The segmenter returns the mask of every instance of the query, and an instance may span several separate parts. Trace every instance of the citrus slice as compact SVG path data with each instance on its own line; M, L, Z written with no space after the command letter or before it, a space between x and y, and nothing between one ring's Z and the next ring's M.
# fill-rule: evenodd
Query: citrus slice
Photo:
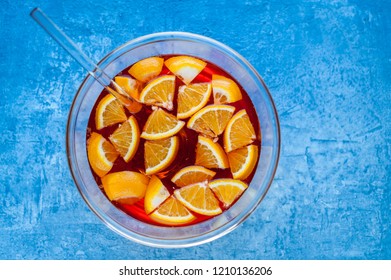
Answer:
M229 207L243 192L245 190L246 190L248 186L243 182L239 180L229 179L217 179L210 182L209 186L217 197L223 204L225 208Z
M187 123L187 127L210 137L214 138L220 135L224 130L227 124L231 118L235 110L235 107L228 105L208 105L200 110L191 117Z
M177 115L178 119L184 119L190 117L195 113L206 105L210 97L211 93L211 83L197 83L188 85L180 86L178 90L178 102Z
M145 171L147 175L151 175L162 171L168 167L174 160L178 152L179 146L179 140L178 136L174 136L169 138L158 140L146 141L144 145L144 151Z
M165 108L168 110L173 110L173 103L175 88L175 75L165 75L157 78L149 82L144 88L140 94L139 100L143 103L149 105L153 105Z
M152 79L159 75L162 70L164 59L159 57L150 57L139 61L132 65L128 71L128 73L138 80L143 83L147 82Z
M195 164L203 166L207 168L215 168L224 169L229 167L229 164L227 156L224 151L222 147L217 143L216 143L211 139L200 135L198 138L198 142L196 148L196 155Z
M140 90L141 92L142 87L142 83L139 81L130 77L126 76L116 76L114 79L115 83L121 87L129 96L137 100L139 100Z
M200 182L211 180L215 175L217 173L204 167L200 166L192 165L194 166L189 166L185 167L180 170L172 177L171 181L177 185L175 186L181 187Z
M103 128L117 123L121 123L127 120L127 116L126 115L123 107L121 103L111 94L107 94L99 103L96 110L95 116L96 128L99 130Z
M232 175L234 179L238 179L245 180L252 172L257 162L258 158L258 147L255 145L249 145L244 147L240 148L228 153L228 157Z
M116 160L119 154L118 153L110 142L106 140L103 136L95 132L93 132L87 142L87 152L88 158L90 165L93 170L100 178L109 172L113 166L114 161Z
M228 123L226 128L224 132L224 148L226 152L229 152L247 145L252 143L256 139L256 135L253 126L247 113L245 109L242 109L234 115Z
M124 204L133 204L141 199L145 196L146 189L149 181L148 177L138 172L126 171L121 171L107 174L101 179L104 190L106 194L110 201L115 201Z
M184 126L185 122L178 120L175 116L168 113L164 110L160 108L155 109L149 116L145 125L142 132L141 137L148 140L156 140L160 139L167 138L174 135L180 131Z
M115 148L119 153L125 162L129 162L133 158L137 151L140 140L140 132L138 124L136 118L132 116L116 129L109 137L110 142L112 143Z
M171 196L157 208L156 211L152 212L149 216L151 219L159 223L167 225L181 225L189 223L193 221L196 217L184 206L173 196Z
M189 84L205 67L207 63L199 59L193 57L187 56L176 56L168 59L164 62L168 69L184 82L185 84Z
M176 190L174 192L175 197L186 207L190 210L203 215L212 216L219 214L223 211L220 208L218 199L216 198L211 190L206 183L194 183L196 184L189 185Z
M216 104L221 104L232 103L238 101L242 99L242 96L241 91L238 86L233 80L220 75L213 74L212 77L212 86L213 90L214 102Z
M154 175L151 178L147 187L144 199L144 208L146 213L148 214L155 210L158 206L166 200L170 195L170 194L159 178Z

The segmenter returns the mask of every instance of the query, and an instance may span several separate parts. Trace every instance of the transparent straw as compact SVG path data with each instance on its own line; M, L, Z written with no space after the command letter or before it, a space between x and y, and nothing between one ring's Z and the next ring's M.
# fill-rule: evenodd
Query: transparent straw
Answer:
M136 101L131 97L116 83L98 66L87 56L83 53L71 39L39 8L36 8L31 11L30 16L61 46L84 68L88 71L90 75L100 83L105 89L119 100L130 112L135 113L141 109L141 104Z

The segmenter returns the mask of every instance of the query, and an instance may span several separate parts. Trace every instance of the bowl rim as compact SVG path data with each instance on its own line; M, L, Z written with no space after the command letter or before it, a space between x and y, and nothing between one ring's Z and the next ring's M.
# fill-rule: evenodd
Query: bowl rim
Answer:
M272 118L275 123L274 129L276 133L273 133L276 138L273 146L272 169L268 168L267 184L261 196L252 205L247 212L244 211L226 223L214 230L207 232L200 236L180 239L162 239L141 235L126 228L112 220L108 220L103 212L93 206L86 195L81 189L73 164L71 156L74 148L71 147L71 129L74 125L72 122L72 114L77 106L78 98L82 90L93 78L89 73L80 85L73 99L68 116L66 132L66 148L68 164L74 183L83 199L92 211L109 228L120 235L141 244L154 247L167 248L191 247L209 242L219 238L229 233L243 223L254 211L263 200L268 192L273 182L278 166L281 149L281 135L279 118L275 104L268 88L262 78L251 64L240 54L226 45L214 39L202 35L186 32L171 31L148 34L131 40L114 49L101 59L98 64L103 69L114 61L110 61L110 57L121 52L131 46L135 48L150 42L157 42L163 40L177 40L211 44L216 47L221 51L234 57L235 61L249 69L256 78L261 84L267 97L267 101L270 105Z

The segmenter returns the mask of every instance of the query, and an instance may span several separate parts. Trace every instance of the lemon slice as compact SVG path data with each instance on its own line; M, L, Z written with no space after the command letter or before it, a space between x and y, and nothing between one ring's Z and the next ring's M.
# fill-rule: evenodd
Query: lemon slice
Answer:
M162 70L164 59L159 57L150 57L139 61L132 65L128 71L128 73L138 80L143 83L147 82L152 79L158 76Z
M247 145L252 143L256 139L256 135L253 126L247 113L245 109L242 109L234 115L228 123L226 128L224 132L224 148L226 152L229 152Z
M172 225L172 226L188 224L197 218L173 196L171 196L157 208L156 211L152 212L149 216L152 220L165 225Z
M192 211L203 215L212 216L222 213L222 211L219 205L219 201L216 198L211 190L206 183L198 183L183 187L174 191L174 195L185 207Z
M135 203L144 197L149 180L148 177L138 172L126 171L117 172L108 174L101 178L102 184L105 192L110 201L116 201L123 204L128 204L130 205Z
M197 83L188 85L180 86L178 90L178 102L177 115L178 119L184 119L190 117L195 113L206 105L210 97L211 93L211 83Z
M238 179L245 180L252 172L257 162L258 158L258 147L255 145L249 145L244 147L240 148L228 153L228 157L232 175L234 179Z
M185 122L178 120L175 116L168 113L164 110L160 108L155 109L150 116L149 116L145 125L142 132L141 137L148 140L156 140L160 139L167 138L174 135L180 131L184 126Z
M177 155L179 147L179 139L177 135L172 137L160 140L146 141L144 145L144 151L145 171L147 175L151 175L162 171L168 167L173 162Z
M247 188L249 186L243 182L239 180L229 179L217 179L210 182L209 186L215 194L219 200L223 203L225 208L228 208Z
M103 136L95 132L93 132L87 142L87 153L89 162L92 169L99 177L101 177L108 173L112 169L114 161L118 158L118 153L110 142L106 140Z
M144 104L157 106L165 108L170 111L173 110L173 103L175 88L175 75L164 75L150 81L144 88L140 94L140 102L144 103Z
M136 118L132 115L128 120L118 127L109 138L110 141L121 156L125 162L129 162L133 158L137 151L139 145L140 139L140 132L138 124Z
M164 62L168 69L173 73L186 84L188 84L206 67L207 63L199 59L193 57L187 56L176 56L168 59Z
M146 190L146 193L144 199L144 208L146 213L149 214L153 211L170 196L170 194L159 178L157 176L153 175L150 180Z
M196 155L195 164L203 166L207 168L214 168L225 169L229 167L229 164L227 156L224 151L222 147L217 143L213 142L213 140L209 138L200 135L198 138L198 142L196 148Z
M172 177L171 181L177 185L175 186L181 187L185 186L199 182L208 181L212 179L215 175L217 173L204 167L200 166L192 165L194 166L189 166L185 167L180 170Z
M231 79L227 78L223 76L214 74L213 76L212 74L212 86L213 90L214 102L216 104L221 104L232 103L238 101L242 99L242 96L241 91L237 84Z
M98 104L95 114L95 119L97 131L103 128L117 123L121 123L127 120L127 116L126 115L123 107L121 103L115 97L108 93Z
M208 105L193 115L189 120L187 124L187 127L205 135L214 138L219 136L224 130L228 122L231 118L235 110L235 107L228 105Z

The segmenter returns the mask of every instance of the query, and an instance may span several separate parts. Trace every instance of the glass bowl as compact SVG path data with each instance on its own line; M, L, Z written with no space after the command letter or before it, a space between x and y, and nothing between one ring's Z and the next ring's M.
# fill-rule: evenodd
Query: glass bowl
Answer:
M110 229L127 238L142 244L157 247L185 247L197 245L214 240L230 232L243 222L256 208L264 198L272 182L278 164L280 148L280 130L277 112L270 94L260 75L255 70L240 54L221 43L212 39L195 34L179 32L165 32L144 36L131 41L114 50L99 62L99 66L112 78L128 66L146 57L175 54L188 55L198 57L210 62L222 68L238 81L251 98L259 118L262 138L259 162L253 178L248 188L234 205L219 215L197 224L179 227L158 226L142 222L128 215L114 206L105 196L95 181L88 162L86 148L86 137L88 121L94 105L103 88L95 79L88 75L81 85L73 101L68 120L67 131L67 152L70 169L74 180L83 198L91 209Z

